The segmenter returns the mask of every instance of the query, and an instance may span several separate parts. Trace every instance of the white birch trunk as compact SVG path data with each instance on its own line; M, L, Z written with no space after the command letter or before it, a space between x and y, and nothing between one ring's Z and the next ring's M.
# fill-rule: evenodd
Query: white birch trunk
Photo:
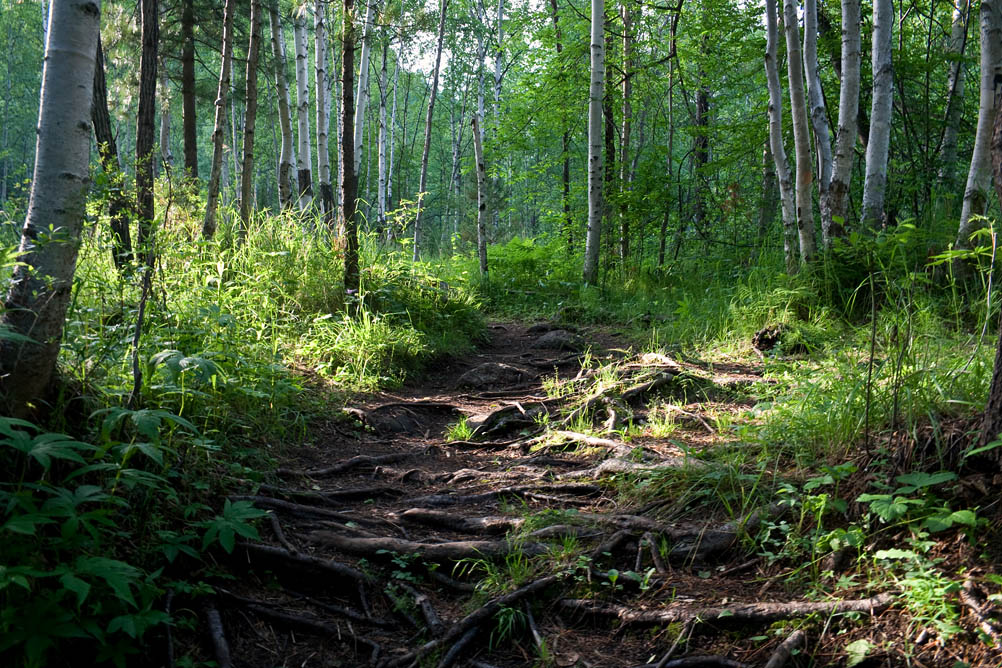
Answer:
M294 175L295 163L295 147L292 130L290 94L288 86L285 41L279 16L277 11L273 5L270 11L270 23L272 39L272 51L274 60L279 111L279 120L282 138L278 174L280 205L283 210L293 207L298 193L298 175Z
M210 239L216 231L216 212L219 198L220 184L223 157L223 148L226 125L227 94L230 89L231 67L233 35L233 19L235 0L226 0L224 7L224 20L220 75L215 103L214 129L212 135L213 151L207 188L207 202L201 235Z
M894 17L893 0L873 0L872 62L873 84L869 134L867 143L865 180L863 192L862 221L865 226L877 227L883 223L893 96L893 71L891 55L893 21Z
M791 172L783 142L782 121L782 99L780 81L778 71L778 22L776 0L766 0L767 38L765 65L769 95L769 127L770 145L776 168L776 172L779 183L783 225L784 250L785 264L788 273L795 273L797 269L797 234L795 198Z
M325 18L326 4L323 0L316 0L314 11L314 42L315 46L314 61L316 108L317 174L321 197L322 210L326 217L333 217L334 203L334 192L331 181L329 146L329 123L331 104L327 70L327 31Z
M248 230L252 209L256 207L254 185L255 141L257 106L257 66L260 52L261 30L261 0L251 0L250 19L250 35L247 56L245 99L246 111L243 138L243 165L241 173L240 223L239 235L241 239L245 238Z
M624 72L622 86L622 112L620 166L620 189L621 195L626 195L630 189L631 174L630 163L630 149L632 125L632 77L634 65L632 55L632 16L631 9L625 1L620 10L623 27L623 50ZM630 213L627 209L625 196L620 207L620 258L625 262L629 255L629 219Z
M478 206L477 221L477 243L480 272L482 277L486 278L488 274L486 228L486 209L487 205L486 182L486 173L481 135L479 125L479 115L474 113L472 121L472 129L475 153L477 186L477 202Z
M861 56L860 22L861 18L860 0L842 0L842 31L841 64L842 77L840 92L838 122L827 211L822 210L822 233L826 243L835 237L842 236L847 219L850 181L858 127Z
M294 40L296 51L297 112L298 148L297 162L299 191L298 196L300 209L308 209L312 204L313 195L312 184L312 156L310 134L307 29L304 12L297 12L294 19Z
M805 263L812 261L816 254L815 230L811 195L813 174L808 125L808 112L805 98L804 77L797 9L798 5L795 0L784 0L784 24L787 48L788 77L791 103L791 121L793 125L796 160L796 209L801 261Z
M947 86L947 104L940 156L940 167L938 176L941 185L948 193L955 186L956 172L958 128L960 120L965 83L965 74L962 59L967 35L970 6L969 0L953 0L954 6L951 25L951 35L946 50L952 57L949 67Z
M822 238L825 248L829 245L828 230L823 221L830 220L830 185L832 173L832 151L830 134L818 67L817 45L818 29L817 0L805 0L804 7L805 34L804 41L804 65L807 81L807 93L809 108L809 116L813 130L816 154L817 158L816 162L818 179L819 205L822 222Z
M389 157L387 169L386 190L386 195L387 209L393 205L393 196L395 153L396 125L397 96L400 68L400 54L397 54L394 63L393 94L389 123ZM387 226L387 230L388 236L390 231Z
M358 80L357 85L356 104L354 116L354 167L355 175L359 174L365 114L368 105L369 91L369 67L373 22L376 6L376 0L369 0L367 6L361 48Z
M388 38L383 45L379 82L380 99L379 104L379 117L377 161L378 178L377 185L377 225L379 230L384 230L386 222L387 172L386 168L387 148L387 112L386 105L388 94L388 75L387 66L389 43Z
M956 244L957 248L971 248L970 235L983 225L976 217L983 215L992 181L991 148L991 139L996 112L995 79L996 69L999 65L1002 42L1002 20L1000 14L999 0L982 0L980 8L981 54L981 75L978 119L973 152L965 189Z
M583 281L588 284L597 284L598 274L601 227L604 210L603 192L604 172L604 141L603 102L605 82L604 7L604 0L591 0L591 40L590 44L591 66L588 118L588 221L583 269Z
M495 132L498 132L500 127L500 103L502 88L504 60L504 0L498 0L497 15L497 42L495 54L494 83L494 117Z

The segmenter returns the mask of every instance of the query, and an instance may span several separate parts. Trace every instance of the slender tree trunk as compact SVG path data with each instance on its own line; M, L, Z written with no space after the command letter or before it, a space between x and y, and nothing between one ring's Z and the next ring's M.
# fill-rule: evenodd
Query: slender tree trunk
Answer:
M782 119L782 99L778 69L778 22L776 0L766 0L767 40L765 63L769 93L769 112L770 146L775 163L781 197L785 264L788 273L796 273L798 265L797 256L797 232L795 198L792 177L783 142Z
M90 119L101 8L100 0L61 0L52 5L43 66L35 161L30 197L19 248L18 263L13 272L0 323L8 333L0 339L0 398L4 415L21 418L47 413L42 401L55 372L65 316L70 299L85 212L88 177Z
M859 112L859 103L861 52L860 21L861 17L860 0L842 0L842 22L841 77L838 122L838 128L836 136L828 208L822 210L822 234L827 243L834 238L843 236L848 215L849 191L857 132L857 123Z
M562 135L561 142L562 170L562 213L561 228L565 231L569 251L573 249L574 238L570 212L570 163L569 144L570 136L565 124L565 128ZM559 18L557 0L549 0L556 40L555 49L559 59L563 49L561 31L559 25Z
M778 186L774 161L768 139L763 150L762 167L762 187L758 217L757 243L760 247L764 242L769 230L774 222L777 209L779 205Z
M478 112L474 112L472 120L472 129L475 153L476 167L478 212L477 217L477 241L479 264L481 276L486 278L488 274L486 230L486 209L487 205L486 188L486 171L479 122Z
M153 166L155 143L155 125L159 29L158 0L141 0L142 34L142 50L140 60L140 83L136 138L136 182L139 224L137 241L141 253L148 266L152 266L153 260L152 235L155 216Z
M400 66L399 53L394 60L393 96L389 122L389 158L387 167L386 194L387 209L391 208L393 203L394 170L395 162L397 93L399 80ZM387 240L390 241L391 228L386 225L387 235Z
M620 185L622 200L620 207L620 245L619 252L625 270L629 252L630 231L629 226L630 214L628 210L627 195L630 189L630 148L632 124L632 78L634 66L632 51L632 11L628 4L629 0L625 0L621 8L621 17L623 25L623 52L624 72L622 86L622 120L620 162Z
M379 117L377 161L378 180L377 185L377 228L381 231L385 229L387 204L387 119L388 75L387 64L390 39L386 38L383 43L380 73L378 86L380 95L379 106Z
M417 262L420 256L421 240L421 223L423 208L423 200L427 183L427 172L430 153L433 114L436 98L439 78L441 57L443 47L446 15L449 0L441 0L441 5L435 63L425 125L424 142L420 175L417 212L415 218L414 226L413 261Z
M588 222L583 269L583 279L586 284L596 284L598 279L598 274L602 219L604 211L603 188L604 174L603 151L603 104L605 81L604 0L591 0L591 67L588 118Z
M884 202L886 189L893 95L893 71L891 53L894 12L892 0L873 0L872 62L873 84L871 110L866 155L866 170L863 193L862 221L865 226L876 227L884 223Z
M294 37L296 52L297 108L298 134L298 198L300 208L305 210L311 206L313 198L312 179L312 160L309 118L308 61L306 20L303 13L296 13L294 20Z
M353 17L353 0L344 0L342 30L341 121L340 133L341 161L341 234L344 244L344 287L346 295L357 295L360 285L357 210L357 184L358 176L354 169L354 73L355 31Z
M969 0L953 0L953 10L950 39L947 46L947 52L951 57L948 74L946 110L940 156L940 166L938 177L942 192L951 193L957 188L956 171L958 127L960 122L965 83L965 73L962 61L967 40L970 5Z
M362 147L365 112L368 106L369 90L369 67L373 22L377 0L367 0L367 4L360 55L358 89L355 97L357 106L355 110L354 123L354 172L359 175L361 151Z
M253 203L254 161L254 140L256 128L257 101L257 68L261 37L261 14L260 0L251 0L250 17L250 35L248 49L246 74L245 115L243 141L243 166L241 174L240 216L242 223L240 229L240 238L246 237L250 220Z
M784 26L786 35L788 72L791 104L791 119L793 127L796 158L796 211L801 260L805 263L812 261L816 254L815 230L811 194L813 175L808 124L808 111L805 98L804 77L797 12L798 7L795 0L784 0Z
M160 86L161 90L160 123L159 145L161 158L168 168L172 168L174 160L170 145L170 111L169 82L167 70L162 62L160 65Z
M706 169L709 159L709 115L710 93L705 84L706 78L705 71L701 65L698 71L699 86L696 92L696 101L695 134L693 141L693 161L695 188L694 199L693 222L695 226L701 233L705 232L705 211L709 181ZM707 34L701 40L701 58L710 58Z
M220 75L215 103L214 129L212 134L213 150L209 181L207 187L207 199L202 231L203 238L212 238L217 228L216 216L219 197L221 171L222 167L224 138L226 127L227 94L230 88L233 35L233 19L235 0L226 0L224 8L223 42L222 46Z
M99 158L109 185L109 217L112 236L112 257L117 268L121 270L133 260L129 224L129 213L132 205L126 194L124 179L119 160L116 138L112 131L108 106L103 51L99 35L97 43L91 112Z
M831 226L825 226L824 221L831 219L830 208L830 189L833 165L831 141L827 118L827 113L818 68L817 42L818 30L817 0L805 0L804 7L805 28L804 33L804 68L807 79L807 93L809 108L809 113L817 158L819 205L822 223L822 235L823 245L827 248L830 242L828 235Z
M970 237L981 225L977 217L983 215L992 178L991 167L991 138L997 107L997 99L995 95L995 77L1000 64L1000 55L1002 51L1002 17L1000 13L999 0L982 0L980 7L981 51L981 74L979 112L973 152L965 190L957 238L955 246L959 248L971 248Z
M278 179L280 206L283 210L295 207L298 191L298 183L294 188L293 180L295 160L295 147L292 130L290 95L288 87L285 42L279 15L276 7L272 6L269 11L272 51L274 61L281 133L281 150L279 160Z
M324 219L329 229L334 225L334 194L332 186L329 153L329 139L330 95L327 72L327 33L325 17L326 7L324 0L315 0L315 63L315 80L318 175Z
M181 22L182 53L181 57L182 69L182 101L183 123L184 156L186 175L193 179L198 179L198 166L195 77L194 11L193 6L194 0L183 0Z

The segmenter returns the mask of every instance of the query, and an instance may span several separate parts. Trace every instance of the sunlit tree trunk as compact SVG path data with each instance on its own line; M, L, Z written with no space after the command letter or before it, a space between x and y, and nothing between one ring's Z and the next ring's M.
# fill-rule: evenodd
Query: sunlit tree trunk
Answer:
M359 73L357 93L355 97L356 105L354 119L354 170L357 176L359 173L362 147L365 112L368 106L369 90L369 67L373 22L376 6L376 0L368 0L367 5L359 61Z
M154 205L154 182L153 165L156 133L155 128L159 30L158 0L141 0L141 25L142 47L140 59L140 82L136 137L136 177L138 228L137 240L140 253L147 265L152 266L153 260L152 235L155 216Z
M261 33L260 0L252 0L250 11L250 35L248 49L246 76L245 113L243 143L243 165L241 176L240 216L242 223L240 227L240 236L245 237L247 232L253 206L254 156L254 138L256 129L257 97L257 67L260 49Z
M795 194L797 223L801 260L806 263L812 261L816 254L815 230L812 203L812 187L813 175L807 110L804 87L804 77L797 10L798 6L795 0L784 0L784 24L787 48L788 77L791 103L791 120L793 128L796 159L796 187Z
M279 121L281 132L281 150L279 160L278 180L280 204L283 210L294 206L297 198L298 190L297 184L293 184L293 179L295 160L295 147L292 130L290 97L287 78L285 41L278 12L273 5L269 11L272 51L274 61L279 112Z
M497 21L496 25L497 35L495 55L494 82L494 119L495 133L499 131L500 125L500 104L504 71L504 0L498 0L497 9Z
M101 10L100 0L60 0L51 7L42 77L34 172L26 217L19 246L18 265L14 268L0 321L0 367L0 397L4 416L23 417L45 412L41 402L55 372L66 311L69 303L85 213L91 125L90 119Z
M417 262L420 256L421 238L421 221L423 209L423 200L427 183L427 174L431 145L431 138L433 114L437 93L444 37L446 13L449 0L441 0L437 45L433 77L426 117L423 149L419 183L418 204L414 224L413 249L412 260Z
M798 238L796 217L795 198L791 172L783 143L782 118L782 99L778 69L778 22L776 0L766 0L767 38L765 65L769 95L769 126L770 146L774 161L779 185L783 224L784 252L787 273L795 273L797 269Z
M605 81L604 14L604 0L591 0L591 41L590 45L591 65L588 117L588 221L583 269L583 279L586 284L597 284L602 219L604 211L603 190L604 172L603 149L603 104Z
M478 207L477 220L477 243L480 272L482 277L488 276L486 228L486 209L487 205L486 188L486 173L481 135L479 125L479 114L475 112L472 119L472 130L475 152L477 187L477 203Z
M957 248L971 248L970 235L982 225L976 217L983 215L992 178L991 151L991 138L997 107L995 92L997 83L995 79L1002 51L1002 21L1000 17L999 0L982 0L980 10L981 48L981 75L978 119L973 152L964 195L956 244Z
M942 190L949 194L957 187L956 178L956 171L958 128L960 121L965 84L965 73L962 60L966 46L970 8L969 0L953 0L953 10L951 26L951 34L946 51L951 56L948 73L946 110L940 155L940 166L938 177Z
M388 74L387 65L389 46L389 41L387 38L383 43L379 82L379 122L377 144L377 228L381 230L385 229L386 221L387 189L387 120Z
M619 254L624 263L624 268L629 255L629 226L630 214L625 195L629 191L630 171L630 148L632 124L632 80L634 64L632 54L632 11L626 0L621 7L621 17L623 25L623 54L624 70L622 86L622 107L620 159L620 189L623 196L620 208L620 243Z
M570 207L570 174L569 133L565 126L561 140L562 172L562 216L561 226L567 237L568 249L572 249L574 236L571 224ZM555 33L555 49L559 59L563 49L561 30L559 26L559 18L557 0L549 0L551 11L551 15Z
M184 158L185 168L187 175L194 179L198 178L197 126L196 119L195 62L194 25L195 21L193 5L194 0L183 0L181 22L182 52L181 57L182 77L182 102L183 124Z
M395 163L397 94L400 70L400 55L399 52L394 60L393 95L389 123L389 156L387 168L386 191L386 196L387 208L394 206L393 205L394 171ZM391 234L391 228L386 226L388 241Z
M316 120L318 168L318 178L321 196L322 210L328 227L332 226L334 218L334 195L331 179L329 148L330 91L328 86L327 65L327 33L325 17L326 7L324 0L317 0L314 7L315 71Z
M161 62L160 67L160 86L161 92L160 115L159 143L160 157L168 168L172 168L174 160L170 145L170 111L169 80L166 68Z
M866 155L866 168L863 195L862 220L864 225L875 228L884 222L884 203L886 188L893 96L893 71L891 53L894 13L892 0L873 0L872 62L873 82L871 109Z
M298 144L297 158L298 170L299 205L302 210L311 206L313 198L312 179L312 160L309 117L308 61L306 20L303 12L297 12L294 19L294 41L296 49L296 61Z
M832 150L826 110L818 67L817 44L818 31L817 0L805 0L804 7L804 66L807 82L807 95L809 107L809 116L813 132L816 155L820 212L822 221L822 239L825 247L829 245L828 228L823 221L831 219L830 211L830 186L832 174Z
M219 196L221 171L222 167L224 137L226 130L227 96L230 86L233 33L233 17L235 0L226 0L224 7L223 37L220 73L215 104L214 130L212 135L213 149L209 180L207 187L207 198L205 214L203 221L202 235L207 238L212 238L217 228L216 218Z
M842 0L841 75L838 122L829 195L829 206L822 210L822 234L827 243L834 238L843 236L848 213L849 191L857 132L859 109L861 50L860 23L861 17L860 0Z
M340 128L341 169L341 215L340 224L344 250L344 288L347 296L357 295L360 285L357 210L357 188L358 176L354 169L354 69L355 31L353 17L353 0L344 0L343 8L341 37L342 53Z

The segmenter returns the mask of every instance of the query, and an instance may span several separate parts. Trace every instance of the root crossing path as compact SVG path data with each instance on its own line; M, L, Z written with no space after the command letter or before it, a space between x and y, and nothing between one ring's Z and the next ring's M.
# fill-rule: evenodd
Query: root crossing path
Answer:
M767 666L776 668L818 637L795 629L797 619L879 615L892 601L888 595L808 601L776 588L748 541L765 522L778 522L784 508L766 505L730 516L700 511L699 500L661 493L672 483L709 472L700 454L720 441L719 416L748 408L750 387L759 380L757 369L617 350L614 336L565 330L545 325L496 324L491 327L491 342L474 355L444 364L420 382L397 393L365 398L322 427L315 442L295 450L271 482L247 488L230 501L248 501L268 512L257 540L238 543L227 565L234 577L221 582L205 612L214 660L221 666L498 666ZM776 622L792 620L787 630L776 632Z

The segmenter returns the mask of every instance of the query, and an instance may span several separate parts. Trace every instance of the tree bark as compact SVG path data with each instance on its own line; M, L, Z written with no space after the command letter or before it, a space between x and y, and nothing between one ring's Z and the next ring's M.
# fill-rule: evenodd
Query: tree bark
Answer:
M282 139L278 175L280 207L284 210L294 207L298 192L298 184L293 185L293 173L295 162L295 145L293 140L290 96L288 87L285 42L279 15L276 7L272 6L269 11L273 57L275 64L275 72L279 111L279 121Z
M763 150L762 165L762 188L758 216L758 222L757 243L761 246L764 242L769 230L775 219L776 210L779 204L778 189L774 159L767 140Z
M813 175L808 124L808 112L805 98L803 65L797 12L798 8L796 0L784 0L784 25L786 37L788 72L791 106L791 120L793 128L796 159L796 187L795 194L797 223L801 261L805 263L811 262L816 254L815 230L811 195Z
M172 168L174 160L170 145L170 111L169 80L167 70L162 62L160 65L160 85L161 93L159 145L161 158L168 168Z
M227 96L230 87L233 35L233 19L235 0L225 0L224 9L223 42L222 46L220 75L215 103L214 129L212 134L213 150L209 181L207 187L207 198L205 214L203 221L202 232L203 237L211 239L217 228L216 215L219 197L221 172L222 168L224 135L226 130Z
M327 63L327 33L325 17L326 5L325 0L316 0L314 9L315 19L315 63L316 127L317 136L318 178L320 188L322 209L325 222L329 229L334 225L334 193L331 181L329 146L330 92L328 86Z
M965 190L958 233L955 246L964 249L971 248L970 235L982 226L976 217L983 215L992 178L991 148L992 134L997 107L997 99L995 95L995 76L1000 64L1000 54L1002 50L1002 20L1000 16L999 0L982 0L980 10L981 48L981 75L978 119L973 152Z
M562 213L561 228L565 231L569 251L573 249L574 237L571 223L570 206L570 166L569 143L570 136L569 132L565 127L561 140L562 172L561 176L562 190ZM556 37L555 46L556 53L559 58L563 50L561 30L559 26L559 18L557 0L549 0L550 4L552 21Z
M486 171L479 122L479 112L474 112L472 120L472 129L475 153L477 186L477 202L478 206L477 221L477 242L479 263L481 276L485 279L488 275L486 228L486 208L487 204L486 189Z
M798 267L797 258L797 232L796 215L792 177L783 142L782 121L782 100L778 67L778 22L776 0L766 0L767 40L765 63L769 93L769 112L770 146L774 161L779 185L782 210L785 266L788 273L796 273Z
M371 36L377 0L368 0L365 18L360 55L358 86L357 93L355 97L357 106L355 110L354 123L354 170L356 175L359 175L363 135L365 112L368 106L369 90L369 65L371 49Z
M1002 327L1000 327L993 373L979 437L979 445L983 446L1002 437ZM995 114L993 121L993 132L991 140L991 160L996 194L1002 199L1002 114ZM994 84L993 96L996 107L1002 103L1002 64L997 61L991 73ZM996 449L991 453L998 466L998 462L1002 461L1002 450ZM996 7L988 10L997 12Z
M188 176L193 179L198 179L197 126L196 121L195 68L194 17L193 0L183 0L181 22L182 53L181 57L182 67L182 100L184 155L185 167Z
M886 188L893 96L893 71L891 53L894 12L892 0L873 0L872 60L873 86L869 129L866 154L866 169L863 193L862 221L865 226L876 227L884 223L884 201Z
M583 279L586 284L597 284L602 220L604 209L603 191L604 175L603 144L603 104L605 81L604 0L591 0L591 41L590 45L591 65L588 118L588 223L583 268Z
M100 0L62 0L51 7L42 78L34 171L26 218L22 231L17 265L13 272L0 323L0 395L5 415L22 418L43 410L41 404L55 371L64 321L70 298L84 217L88 178L90 119L101 10Z
M388 75L387 65L389 48L389 40L385 39L383 43L380 72L378 85L380 97L379 102L379 122L377 144L377 229L381 231L385 229L386 223L387 197L387 119Z
M958 185L956 181L956 170L958 127L960 121L965 84L965 72L962 61L967 39L970 8L970 0L953 0L954 6L951 25L951 34L946 51L951 57L948 74L946 110L940 156L940 168L938 174L938 179L942 190L947 193L952 193Z
M809 116L812 126L817 159L819 206L822 223L822 238L824 246L828 247L830 240L828 236L830 226L826 227L823 221L831 219L830 210L830 188L833 164L831 141L827 118L827 113L818 68L817 42L818 32L817 0L805 0L804 9L805 30L804 45L804 67L807 79L807 93L809 108Z
M158 61L157 54L159 38L159 21L158 0L141 0L141 22L142 48L140 60L140 82L136 137L136 177L138 228L137 243L144 262L151 267L153 262L152 233L155 218L153 165L156 133L155 129L157 74Z
M421 237L421 221L423 210L423 200L427 183L427 172L430 153L433 113L436 99L440 69L441 57L443 46L446 14L449 0L441 0L441 7L439 21L436 53L433 77L426 117L424 139L424 144L420 174L417 210L414 223L413 252L412 258L416 263L420 258Z
M312 157L310 141L307 37L306 19L303 13L296 13L294 20L294 33L296 52L297 111L298 133L298 153L297 157L298 173L298 199L300 208L304 210L310 207L313 199L312 178Z
M245 112L243 142L243 167L241 173L240 217L242 223L240 227L240 237L245 238L248 230L253 204L254 158L254 140L256 128L257 98L257 68L261 37L261 13L260 0L252 0L250 10L250 35L248 48L246 76Z
M357 186L358 176L354 169L354 63L355 40L353 14L353 0L344 0L343 7L342 24L341 125L340 129L341 163L341 234L344 245L344 289L347 296L357 295L360 285L357 226Z
M108 182L109 194L109 218L112 237L112 257L117 269L121 270L133 260L129 224L130 200L126 195L125 178L120 165L116 139L112 131L108 106L103 51L99 35L97 42L93 88L93 98L91 112L99 158Z
M620 243L619 253L625 270L629 252L629 228L630 214L626 198L630 188L630 148L632 124L632 78L634 65L632 53L632 11L628 4L629 0L624 0L621 10L621 17L623 25L623 64L624 70L622 86L622 121L620 156L620 189L621 197L620 212Z
M841 80L838 121L828 207L822 210L822 234L826 244L832 239L844 235L848 213L849 191L857 132L857 124L859 113L859 103L861 52L860 21L861 17L860 0L842 0Z

